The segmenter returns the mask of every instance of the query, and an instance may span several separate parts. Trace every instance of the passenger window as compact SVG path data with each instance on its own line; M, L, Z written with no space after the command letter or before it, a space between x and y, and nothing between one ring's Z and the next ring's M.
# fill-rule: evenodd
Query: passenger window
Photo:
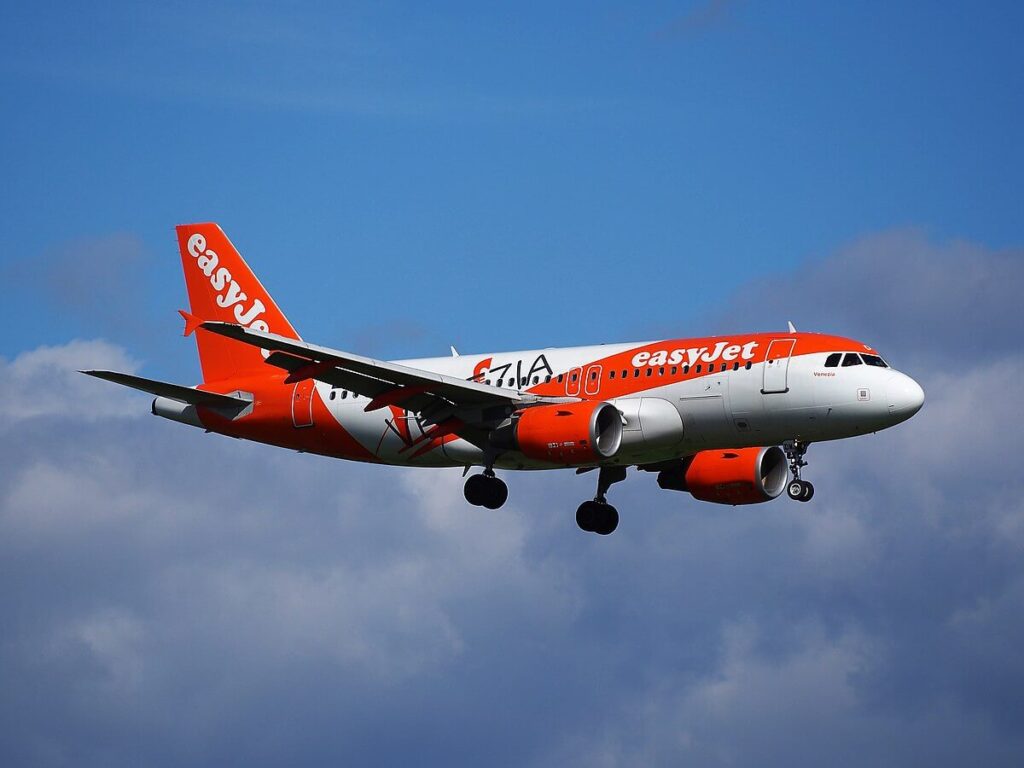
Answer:
M824 364L824 367L837 367L839 364L842 357L842 353L831 353L827 358Z
M673 366L671 369L671 375L673 376L677 375L678 370L677 366Z
M624 379L628 378L628 370L624 369L622 372L622 376L620 376Z
M590 374L590 380L594 382L597 378L597 373L593 371Z
M610 379L614 379L615 377L615 371L613 370L609 370L609 377Z
M634 371L634 378L639 377L640 375L640 370L637 368L635 368Z
M722 363L721 366L721 370L722 372L726 371L727 367L727 363Z
M341 399L346 399L348 394L348 392L343 390L341 394Z
M683 373L687 375L690 371L690 366L691 365L687 364L683 366Z
M745 365L745 369L748 370L750 370L752 366L752 363L749 361L747 361Z
M539 378L538 376L534 376L533 379L533 384L535 385L539 384Z
M653 372L653 368L649 368L646 370L646 374L648 377L652 376Z
M557 377L557 381L558 383L562 383L564 379L564 374L559 374Z
M858 354L854 353L846 353L844 358L842 362L842 367L849 367L853 366L860 365L862 362Z
M733 371L737 371L739 368L739 364L738 362L734 362L733 365Z
M573 373L571 377L571 379L573 382L577 381L578 377L578 375L577 373Z
M863 361L868 365L885 368L888 367L886 363L880 357L876 355L862 354Z
M486 379L484 383L488 386L491 386L491 380L487 379Z
M660 367L659 370L659 376L664 376L665 370L665 368L664 367Z
M332 389L330 393L329 398L332 400L334 400L336 396L336 392Z
M701 363L696 366L695 372L697 373L701 373L702 367Z
M552 376L549 374L548 373L545 377L545 383L550 383Z

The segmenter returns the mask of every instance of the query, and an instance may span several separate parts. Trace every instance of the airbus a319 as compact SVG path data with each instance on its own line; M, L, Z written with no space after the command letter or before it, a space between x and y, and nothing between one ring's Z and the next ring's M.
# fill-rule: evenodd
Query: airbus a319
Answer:
M470 504L496 510L505 503L509 490L497 471L559 469L597 472L596 495L578 507L575 520L582 530L606 535L617 529L619 514L606 498L611 485L625 479L629 467L654 474L661 489L688 492L701 501L734 505L767 502L785 493L793 500L809 502L815 488L802 476L808 444L873 433L908 420L924 405L924 391L911 377L890 367L873 347L850 338L812 333L764 333L461 355L388 362L304 342L219 227L206 222L176 227L190 308L182 313L186 335L195 335L203 380L194 388L111 371L91 370L84 373L154 394L152 414L208 431L333 458L404 466L483 468L467 477L463 493Z

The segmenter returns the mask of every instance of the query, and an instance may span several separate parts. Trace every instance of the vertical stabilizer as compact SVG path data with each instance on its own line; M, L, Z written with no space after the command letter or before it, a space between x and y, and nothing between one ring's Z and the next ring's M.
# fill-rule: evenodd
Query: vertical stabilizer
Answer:
M176 228L191 312L184 313L187 335L194 330L204 382L210 382L266 372L266 366L260 349L197 328L198 323L211 320L233 323L295 339L300 337L218 225L214 223L180 225Z

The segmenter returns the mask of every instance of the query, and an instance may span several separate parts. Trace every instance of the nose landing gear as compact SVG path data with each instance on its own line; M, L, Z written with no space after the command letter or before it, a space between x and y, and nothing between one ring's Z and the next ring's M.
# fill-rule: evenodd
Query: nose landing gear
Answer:
M506 502L508 495L507 485L500 479L496 477L492 469L486 469L483 473L470 476L467 480L464 487L464 496L469 503L475 506L481 506L491 509L498 509Z
M616 529L619 521L617 509L606 501L606 493L612 484L624 480L626 476L626 467L602 467L599 471L598 487L596 497L592 500L583 502L579 507L576 513L576 521L581 530L596 533L600 535L609 535Z
M814 494L814 487L809 481L801 480L801 469L808 464L803 460L809 444L798 440L784 442L783 447L786 456L789 461L789 465L793 478L787 486L787 494L791 499L803 502L810 501Z

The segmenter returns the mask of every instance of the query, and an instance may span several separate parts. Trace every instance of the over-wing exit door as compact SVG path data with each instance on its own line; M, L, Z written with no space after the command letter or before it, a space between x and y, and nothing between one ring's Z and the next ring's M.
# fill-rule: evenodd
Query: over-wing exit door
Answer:
M313 426L313 415L312 410L315 384L314 380L310 378L298 382L294 388L292 398L292 410L293 426L297 428Z

